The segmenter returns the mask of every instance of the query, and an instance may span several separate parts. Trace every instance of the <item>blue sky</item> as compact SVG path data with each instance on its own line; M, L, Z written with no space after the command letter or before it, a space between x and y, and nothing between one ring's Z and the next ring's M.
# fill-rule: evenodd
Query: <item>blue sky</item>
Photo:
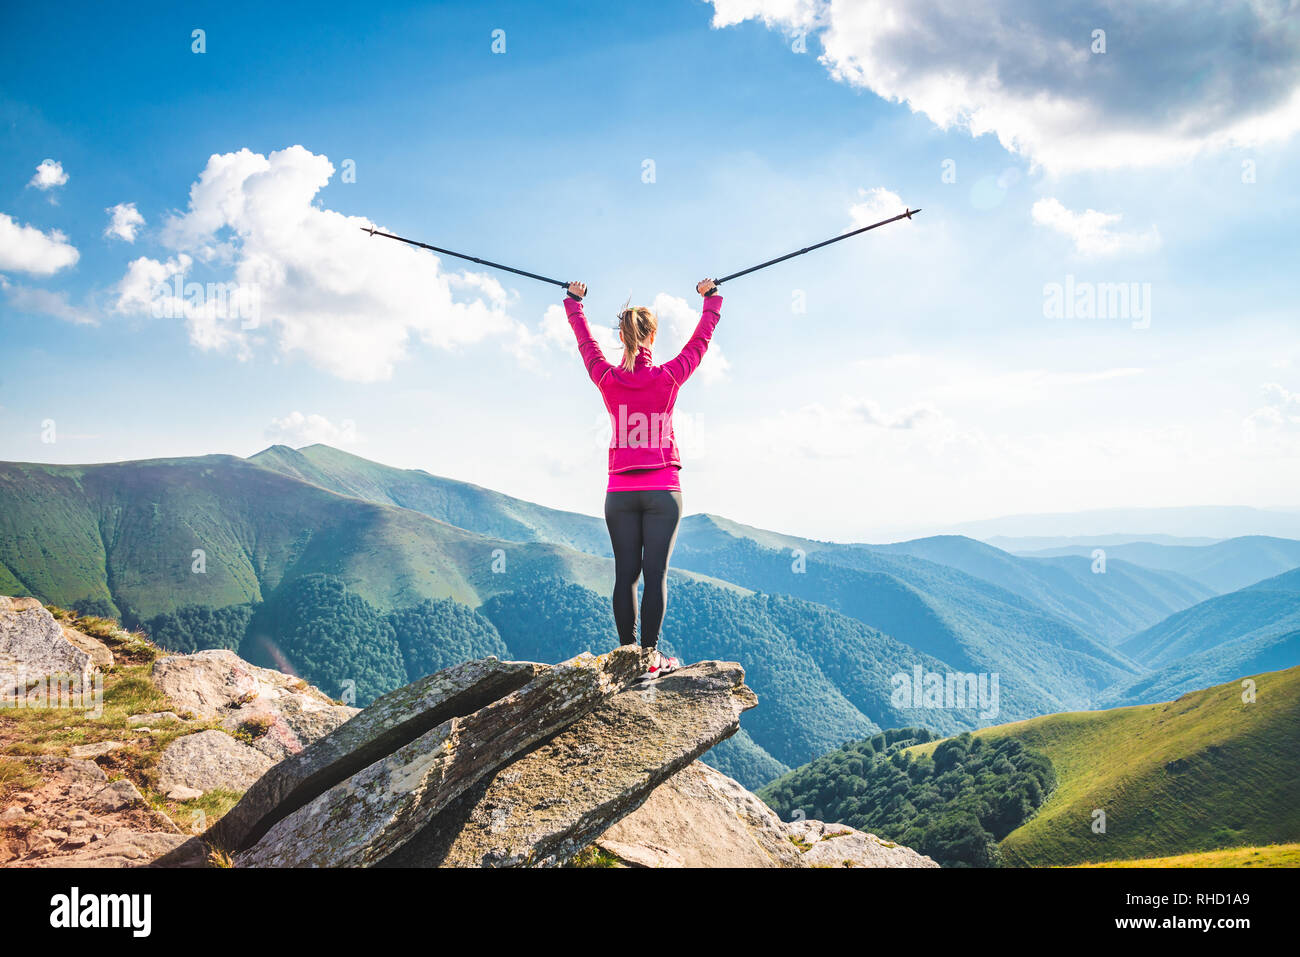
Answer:
M363 236L361 222L589 285L588 315L605 326L627 296L660 310L662 361L694 325L696 279L746 266L912 205L922 216L734 283L708 363L678 402L687 508L817 537L868 540L1015 512L1168 505L1300 506L1300 348L1296 309L1300 40L1266 5L1122 8L1071 2L1046 11L1011 2L826 5L798 0L721 0L647 5L152 5L124 17L95 4L61 15L10 5L0 16L0 355L0 459L73 463L216 452L248 455L272 443L325 441L384 462L464 479L557 507L598 513L603 491L604 414L555 309L559 291ZM237 282L259 294L256 328L228 315L158 316L156 283L183 268L185 282ZM1047 315L1050 286L1131 288L1134 308L1115 318ZM192 52L192 30L204 30L205 53Z

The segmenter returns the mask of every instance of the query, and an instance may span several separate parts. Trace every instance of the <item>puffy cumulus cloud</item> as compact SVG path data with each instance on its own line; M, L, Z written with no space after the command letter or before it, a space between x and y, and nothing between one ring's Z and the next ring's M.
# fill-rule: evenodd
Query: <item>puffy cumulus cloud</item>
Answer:
M273 418L264 431L266 438L277 443L299 446L321 443L331 445L351 445L359 441L355 422L347 418L336 425L327 418L318 414L304 414L296 410L283 417Z
M820 39L823 62L834 79L909 106L943 128L963 128L975 136L991 133L1007 148L1052 171L1161 165L1186 159L1202 151L1280 141L1300 130L1300 30L1296 30L1294 0L1249 0L1231 5L1211 0L1161 0L1122 5L1106 0L1069 0L1054 4L1021 0L714 0L716 28L756 19L788 33L806 31ZM1094 52L1094 30L1105 30L1105 52Z
M95 325L98 321L94 313L87 309L73 305L69 300L66 293L52 291L13 284L0 276L0 288L5 294L6 299L15 311L37 315L44 315L75 324Z
M190 190L188 210L167 218L161 229L162 243L178 255L164 262L153 258L134 261L119 286L118 310L184 316L193 343L204 348L231 348L243 357L269 337L284 354L300 354L332 374L359 382L387 379L413 342L449 349L508 333L516 340L529 334L505 312L510 296L495 279L481 274L445 272L438 257L427 251L367 236L362 230L370 221L320 207L315 198L335 172L328 158L295 146L265 155L246 150L212 156ZM189 290L201 266L230 291L228 297L184 293L185 309L174 311L176 276L183 290Z
M120 239L132 244L136 238L139 228L145 224L144 217L138 211L134 203L120 203L105 210L110 215L110 221L104 232L105 237Z
M52 230L47 233L30 225L20 225L8 215L0 213L0 270L18 271L40 276L48 276L75 264L79 258L79 251L67 241L67 237L59 230Z
M36 168L36 172L27 185L42 191L46 191L65 185L69 179L60 162L46 158Z
M859 190L859 201L850 207L851 225L846 231L860 228L905 212L907 207L898 194L883 187Z
M183 303L181 296L172 296L168 284L177 276L183 276L193 262L192 257L183 254L162 262L142 256L129 263L126 274L116 287L117 297L113 307L116 313L143 313L153 311L160 315L165 312L176 315L175 303Z
M1122 219L1122 214L1101 212L1091 209L1080 212L1071 211L1057 199L1048 197L1035 201L1031 211L1033 221L1065 236L1071 240L1077 253L1088 258L1099 258L1125 253L1141 253L1156 250L1161 244L1161 237L1155 225L1143 232L1123 232L1114 228Z

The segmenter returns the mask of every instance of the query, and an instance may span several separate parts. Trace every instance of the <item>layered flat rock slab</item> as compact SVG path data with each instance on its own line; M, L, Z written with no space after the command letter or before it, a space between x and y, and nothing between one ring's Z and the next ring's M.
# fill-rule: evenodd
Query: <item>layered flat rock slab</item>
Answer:
M605 831L596 841L596 846L630 867L694 867L795 868L803 866L802 854L789 837L784 824L769 806L734 780L697 760L653 790L643 805Z
M467 662L425 677L385 695L327 735L273 767L250 787L239 802L203 836L209 843L229 851L243 851L263 836L272 825L322 793L445 721L471 713L515 691L537 677L547 666L524 662L504 662L492 657Z
M563 864L613 824L636 809L663 782L738 729L740 714L758 703L755 695L744 683L744 670L736 663L701 662L647 683L634 684L554 737L483 779L429 824L421 834L383 862L387 866L461 867L548 866Z
M931 858L902 845L884 840L875 835L840 824L828 824L814 819L784 823L788 834L797 840L803 849L803 864L807 867L936 868L941 866Z
M188 655L167 656L156 661L151 671L156 685L173 701L176 710L188 711L203 718L218 719L228 731L246 727L258 730L252 746L277 762L296 753L356 715L359 709L338 704L321 690L296 677L250 664L230 650L212 649Z
M26 862L23 866L41 868L120 868L145 866L160 855L173 851L186 841L185 835L161 832L140 832L119 828L80 851Z
M68 640L61 625L37 599L0 596L0 696L7 697L25 690L28 683L61 675L66 675L74 687L85 688L92 675L93 667L91 656Z
M621 648L599 657L585 654L557 666L542 666L529 683L469 714L445 720L403 746L330 788L274 824L258 842L235 857L236 866L368 866L383 860L421 831L430 819L486 775L544 739L575 722L615 694L642 670L641 654L636 648Z

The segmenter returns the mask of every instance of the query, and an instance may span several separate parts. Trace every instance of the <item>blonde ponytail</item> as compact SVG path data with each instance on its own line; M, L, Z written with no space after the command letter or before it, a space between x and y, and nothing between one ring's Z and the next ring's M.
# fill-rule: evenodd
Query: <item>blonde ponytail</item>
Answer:
M653 312L642 306L628 308L626 306L619 314L619 326L624 348L624 354L621 366L625 371L631 372L635 367L635 359L641 345L649 341L657 330L657 320Z

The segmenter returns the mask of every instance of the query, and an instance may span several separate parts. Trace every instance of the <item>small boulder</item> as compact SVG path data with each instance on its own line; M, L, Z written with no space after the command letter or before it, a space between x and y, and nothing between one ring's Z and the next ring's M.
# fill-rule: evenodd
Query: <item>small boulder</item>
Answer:
M151 669L155 683L180 709L208 719L218 719L227 730L251 730L254 735L253 747L277 762L297 752L351 718L359 709L337 704L322 691L293 676L252 665L233 652L221 649L211 649L188 655L165 656L156 661Z
M830 824L815 820L804 820L785 823L786 832L802 846L807 846L803 853L804 865L808 867L932 868L941 866L932 859L902 845L883 840L875 835L841 824Z
M219 730L211 729L177 738L164 750L157 763L158 790L166 794L178 787L194 788L203 791L219 788L239 792L246 789L275 763L267 756Z
M86 687L91 678L93 667L91 656L68 640L59 624L48 610L35 598L15 598L0 596L0 696L10 696L16 691L23 692L30 683L65 675L77 687Z
M108 784L97 792L91 799L91 806L96 810L102 812L122 810L140 804L144 803L143 795L129 779L119 779Z
M70 756L75 759L90 760L107 754L124 746L124 742L110 741L101 741L72 747L69 752Z
M114 658L110 649L101 640L85 634L77 629L67 625L61 625L64 637L75 646L89 655L93 664L100 669L107 669L112 667L114 663Z

